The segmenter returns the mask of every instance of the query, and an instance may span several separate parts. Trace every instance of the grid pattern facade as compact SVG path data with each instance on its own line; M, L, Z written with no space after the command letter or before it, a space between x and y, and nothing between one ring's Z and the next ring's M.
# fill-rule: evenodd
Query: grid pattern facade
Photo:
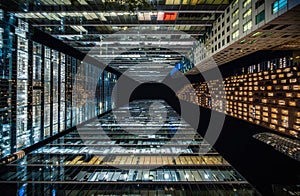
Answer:
M25 22L16 18L10 14L5 14L1 13L0 38L1 47L0 66L1 73L0 80L1 90L0 107L0 157L3 157L23 148L31 145L81 123L111 109L108 105L112 105L110 100L112 88L116 82L116 75L102 70L98 67L81 61L75 58L31 40L31 27ZM75 100L75 93L78 94L84 90L83 96L80 103ZM97 91L97 83L105 86ZM84 71L78 72L79 67ZM105 78L106 83L101 80ZM104 88L109 90L104 92Z
M214 80L186 86L177 93L179 98L199 105L204 107L211 108L215 110L271 129L299 138L300 134L300 95L299 91L300 87L299 75L300 76L299 64L293 62L291 57L286 57L275 59L242 69L244 73L239 75L228 77L223 80ZM194 88L196 93L192 93Z
M6 171L0 174L0 183L17 184L17 191L22 191L27 194L44 194L73 195L83 194L90 195L96 194L159 195L194 194L209 195L228 194L255 195L256 191L239 173L234 170L224 158L219 154L188 124L168 105L162 100L133 101L128 105L115 109L111 112L99 118L89 122L77 129L27 155L23 158L5 166ZM132 114L128 117L123 115L127 110ZM154 113L150 114L149 110L153 109Z

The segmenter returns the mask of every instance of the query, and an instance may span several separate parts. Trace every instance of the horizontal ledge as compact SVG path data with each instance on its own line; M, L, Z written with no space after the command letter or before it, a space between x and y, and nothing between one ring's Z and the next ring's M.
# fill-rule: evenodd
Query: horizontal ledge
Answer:
M175 24L177 23L171 24L137 24L105 24L99 23L101 24L62 24L59 23L55 24L34 24L31 26L39 27L43 27L43 26L47 27L60 26L68 26L77 25L85 27L88 26L95 26L93 27L102 26L115 26L120 27L120 26L138 27L136 26L140 27L157 26L164 26L168 27L177 26L206 26L210 27L213 25L211 24L186 24L188 23L182 24Z

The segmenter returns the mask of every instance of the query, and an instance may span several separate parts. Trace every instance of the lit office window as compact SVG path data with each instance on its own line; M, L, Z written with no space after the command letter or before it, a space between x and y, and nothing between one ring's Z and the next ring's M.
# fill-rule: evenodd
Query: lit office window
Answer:
M236 7L234 6L238 5L238 1L240 0L235 0L232 5L232 7Z
M286 6L287 6L287 0L279 0L275 1L272 5L272 14L274 14L278 12L278 11L282 9Z
M44 113L44 138L46 138L50 136L51 131L51 120L50 122L51 116L51 73L51 49L47 47L44 47L44 90L44 107L43 105Z
M251 0L245 0L243 3L243 4L244 9L247 5L251 3Z
M239 35L239 30L235 30L237 31L233 32L232 37L232 39L236 39Z
M41 138L40 137L42 114L42 93L41 89L37 88L33 88L33 107L32 120L33 140L34 143L38 142ZM33 55L33 60L32 69L33 73L32 82L34 87L41 87L42 81L42 45L35 42L33 42L33 47L32 51Z
M243 32L244 32L251 29L252 25L252 21L251 20L249 21L243 25Z
M236 19L232 24L232 26L233 28L239 24L239 19Z
M28 32L28 23L24 22L25 21L18 20L18 25L15 31L17 35L17 63L16 61L17 69L17 84L16 82L17 91L16 120L16 148L19 149L26 146L30 145L30 140L27 139L30 137L28 130L28 78L29 74L28 67L28 59L29 61L28 52L28 40L26 37L26 32Z
M265 20L265 11L264 10L257 15L256 16L256 24L260 23L261 21Z
M232 16L233 18L238 15L239 11L237 8L232 14Z
M59 130L61 131L65 130L65 125L66 107L66 80L65 76L66 76L65 70L66 64L66 55L61 53L60 60L60 111L59 109L60 115L60 126Z
M244 11L243 18L243 19L248 18L246 17L251 16L252 12L252 9L251 8L249 9L245 12Z

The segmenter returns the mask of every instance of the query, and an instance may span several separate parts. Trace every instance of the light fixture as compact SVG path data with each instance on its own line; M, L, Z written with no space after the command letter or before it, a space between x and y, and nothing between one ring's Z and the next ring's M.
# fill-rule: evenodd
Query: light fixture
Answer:
M169 179L169 174L167 173L165 173L164 176L165 179Z

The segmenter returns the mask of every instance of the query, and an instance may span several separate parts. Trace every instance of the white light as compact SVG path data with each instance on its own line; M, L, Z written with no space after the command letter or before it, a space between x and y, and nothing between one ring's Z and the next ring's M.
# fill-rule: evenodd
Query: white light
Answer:
M165 173L164 176L165 179L169 179L169 174L167 173Z
M144 174L144 178L147 179L149 178L149 174L145 173L147 174Z
M118 15L114 12L111 12L110 15L112 16L116 16Z
M187 175L186 173L185 178L188 179L189 177L188 173Z
M208 176L210 175L206 174L204 175L205 179L208 179L210 177Z

